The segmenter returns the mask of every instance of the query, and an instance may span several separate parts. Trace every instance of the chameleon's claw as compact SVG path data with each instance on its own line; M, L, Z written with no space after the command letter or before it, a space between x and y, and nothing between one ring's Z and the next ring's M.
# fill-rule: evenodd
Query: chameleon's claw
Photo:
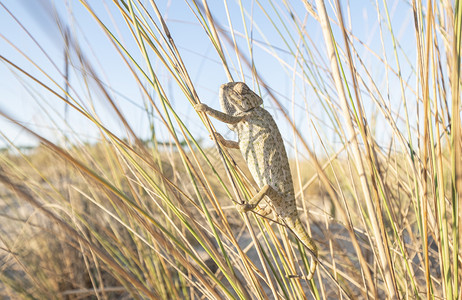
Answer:
M206 112L208 108L209 107L205 104L203 103L199 103L194 105L194 109L199 112Z
M216 132L215 132L209 136L211 137L209 138L213 139L213 134L214 134L216 139L221 143L223 144L225 143L225 139L224 138L220 133Z

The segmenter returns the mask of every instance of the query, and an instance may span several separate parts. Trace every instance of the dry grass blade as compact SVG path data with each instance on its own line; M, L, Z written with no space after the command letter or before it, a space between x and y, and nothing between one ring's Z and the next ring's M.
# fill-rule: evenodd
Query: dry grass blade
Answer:
M381 263L386 280L388 292L391 298L395 298L397 291L396 283L395 279L389 251L386 244L387 239L386 234L383 228L383 222L381 222L381 215L378 203L373 204L369 184L366 175L362 160L358 143L353 141L352 145L352 149L356 167L357 168L362 186L363 192L375 238L377 239L377 246ZM350 138L354 139L356 135L352 121L348 104L339 70L336 52L331 37L331 29L324 4L322 0L318 0L317 3L325 41L328 50L335 82L342 106L343 115L346 121L348 133ZM380 214L375 214L377 208Z

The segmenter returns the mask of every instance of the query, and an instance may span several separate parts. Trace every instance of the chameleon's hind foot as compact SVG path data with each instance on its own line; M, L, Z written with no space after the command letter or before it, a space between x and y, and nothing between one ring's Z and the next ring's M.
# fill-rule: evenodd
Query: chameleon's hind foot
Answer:
M305 279L309 281L310 280L313 278L313 274L308 274L310 275L287 275L286 277L290 279Z
M240 213L244 213L253 210L258 205L256 204L242 203L244 204L236 204L236 208Z
M257 206L254 210L255 212L261 216L266 216L271 213L272 213L273 209L272 208L269 204L266 203L265 205L261 205L261 204Z
M258 206L261 201L266 196L270 196L276 193L272 187L268 185L265 185L248 203L238 204L236 206L239 212L245 212L253 210Z
M239 212L244 213L249 211L253 211L259 215L264 217L271 213L273 210L271 206L267 204L265 205L245 203L241 204L236 204L236 208Z

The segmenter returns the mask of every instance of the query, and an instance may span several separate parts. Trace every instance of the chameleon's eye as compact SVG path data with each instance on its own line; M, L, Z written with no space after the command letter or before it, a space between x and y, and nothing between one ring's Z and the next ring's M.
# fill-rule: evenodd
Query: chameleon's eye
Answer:
M236 84L233 89L234 89L235 92L241 94L246 93L248 90L249 89L245 83L241 82L240 82Z

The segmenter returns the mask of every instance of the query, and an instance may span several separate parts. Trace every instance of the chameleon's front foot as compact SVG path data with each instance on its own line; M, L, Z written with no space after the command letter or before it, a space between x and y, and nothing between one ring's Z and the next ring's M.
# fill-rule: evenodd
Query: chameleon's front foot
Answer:
M219 133L218 132L214 132L213 134L218 141L222 144L225 144L226 143L226 139ZM209 136L213 139L212 135Z
M209 108L206 104L202 103L199 103L194 105L194 109L199 112L207 112Z
M241 213L244 213L253 210L258 205L256 204L242 203L244 204L236 204L236 206L237 210Z

